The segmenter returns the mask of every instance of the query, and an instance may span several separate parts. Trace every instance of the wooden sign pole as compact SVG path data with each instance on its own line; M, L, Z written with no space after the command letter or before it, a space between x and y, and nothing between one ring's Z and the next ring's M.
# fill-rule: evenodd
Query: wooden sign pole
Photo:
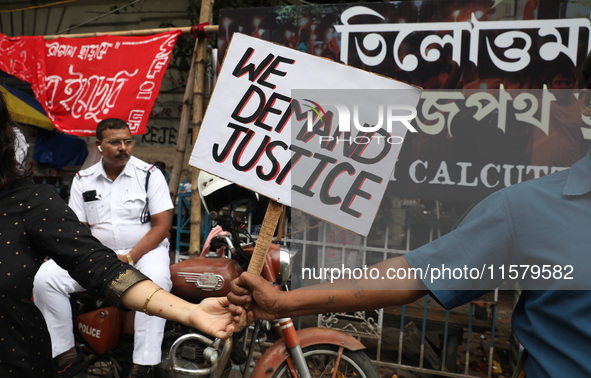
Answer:
M283 210L283 205L273 200L270 200L261 228L247 271L256 275L260 275L265 262L266 256L271 244L276 227L280 216Z

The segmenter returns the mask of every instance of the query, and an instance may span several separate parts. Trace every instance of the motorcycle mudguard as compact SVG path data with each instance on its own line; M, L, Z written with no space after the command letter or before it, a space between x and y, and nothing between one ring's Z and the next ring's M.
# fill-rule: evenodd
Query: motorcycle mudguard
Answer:
M328 344L331 345L342 346L346 349L354 351L365 349L365 346L359 341L353 337L345 333L333 329L312 327L303 329L296 332L300 341L300 345L302 349L312 345ZM254 368L252 375L254 377L261 377L272 376L283 362L288 358L289 352L283 338L272 345L263 355Z
M122 323L122 311L112 306L108 306L81 315L77 317L74 325L78 331L83 337L89 346L98 354L103 354L115 348L119 340Z

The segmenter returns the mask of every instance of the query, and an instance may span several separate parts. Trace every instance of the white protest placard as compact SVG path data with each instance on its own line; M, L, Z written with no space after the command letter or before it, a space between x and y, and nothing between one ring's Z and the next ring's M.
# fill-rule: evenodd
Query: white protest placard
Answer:
M235 32L229 46L189 162L194 166L282 203L367 237L390 178L406 132L416 132L410 122L416 114L415 108L420 96L420 89L391 79Z

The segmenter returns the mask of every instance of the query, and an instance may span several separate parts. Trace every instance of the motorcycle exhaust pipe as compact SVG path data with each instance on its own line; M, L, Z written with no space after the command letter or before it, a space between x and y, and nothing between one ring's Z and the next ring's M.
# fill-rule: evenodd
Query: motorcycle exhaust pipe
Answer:
M214 370L215 371L220 360L220 354L219 352L221 340L217 339L214 341L203 335L196 333L191 333L179 337L172 345L170 349L170 358L173 371L183 374L198 376L210 376ZM182 344L189 341L196 341L207 346L203 351L204 361L211 366L204 368L189 368L181 366L177 353ZM221 361L227 360L225 355L230 353L231 345L231 341L227 344L229 339L224 342L224 346L222 352Z

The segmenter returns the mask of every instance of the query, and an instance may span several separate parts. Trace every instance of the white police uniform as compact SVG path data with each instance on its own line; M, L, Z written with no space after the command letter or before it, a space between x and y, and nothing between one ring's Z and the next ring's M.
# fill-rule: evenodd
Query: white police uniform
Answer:
M76 175L72 184L69 204L81 221L89 224L92 234L104 244L119 254L127 254L144 236L151 228L151 222L143 223L140 218L148 197L149 214L156 214L173 208L165 178L159 169L132 156L121 173L114 181L108 178L101 161ZM53 358L74 346L73 326L69 300L69 294L85 290L51 259L43 264L35 277L34 290L35 301L45 317L51 337ZM134 343L133 362L142 365L155 365L161 361L161 347L165 322L162 318L149 316L136 311L134 329ZM169 241L165 238L158 246L135 262L134 266L165 290L170 291L172 284L170 277ZM145 188L148 171L150 175L147 194Z

